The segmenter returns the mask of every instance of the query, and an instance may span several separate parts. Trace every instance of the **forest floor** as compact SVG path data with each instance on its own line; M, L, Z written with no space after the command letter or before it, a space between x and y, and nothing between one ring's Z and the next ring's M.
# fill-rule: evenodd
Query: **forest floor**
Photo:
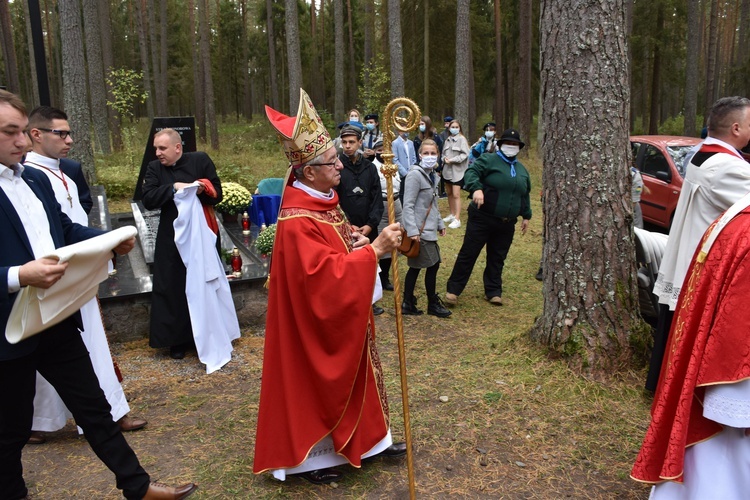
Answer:
M589 380L571 371L563 360L552 358L544 348L530 341L528 335L543 307L541 283L534 279L541 250L541 217L534 217L528 235L517 234L504 269L504 306L492 306L482 298L482 256L466 290L448 320L426 315L404 319L416 491L420 498L497 498L520 499L596 498L647 499L649 489L628 477L649 420L650 397L641 390L646 375L641 369L613 375L606 382ZM110 345L125 378L123 384L134 415L149 419L147 428L126 435L152 479L169 483L198 482L201 486L194 498L409 498L406 460L375 459L359 469L344 467L346 474L338 484L316 486L294 476L280 483L267 474L253 475L252 466L263 351L263 330L246 330L236 342L232 362L209 376L193 353L180 361L171 360L165 352L148 348L147 339ZM119 498L113 477L71 425L52 435L46 444L26 447L24 451L25 476L34 499ZM385 372L394 440L404 440L393 293L387 291L382 302L387 312L376 318L377 342ZM437 278L441 294L462 240L465 226L440 239L443 265ZM421 306L427 306L421 279L417 288ZM535 214L542 213L533 197ZM401 262L401 278L407 269Z

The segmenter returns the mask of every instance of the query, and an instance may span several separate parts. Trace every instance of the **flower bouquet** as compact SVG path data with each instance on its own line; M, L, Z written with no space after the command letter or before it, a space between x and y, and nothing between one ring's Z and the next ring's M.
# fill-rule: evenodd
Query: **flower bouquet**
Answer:
M259 233L255 243L257 250L262 254L270 254L273 248L275 237L276 228L276 224L272 224Z
M223 196L221 201L215 207L216 210L222 213L233 215L241 214L252 204L252 197L249 190L237 183L231 182L222 183L222 188Z

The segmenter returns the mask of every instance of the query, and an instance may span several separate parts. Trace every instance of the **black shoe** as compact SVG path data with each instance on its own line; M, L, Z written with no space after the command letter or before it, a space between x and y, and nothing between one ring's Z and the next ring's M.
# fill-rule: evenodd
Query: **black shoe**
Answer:
M378 454L377 456L380 456L390 458L395 458L400 457L406 455L407 451L407 447L405 442L397 442L399 443L394 443L390 446Z
M383 290L391 291L395 290L394 289L393 285L389 282L383 282L382 285Z
M182 345L176 345L178 346L174 346L170 347L170 357L177 360L182 359L184 358L186 354L186 350L184 346Z
M451 316L452 312L445 307L437 294L436 294L429 298L428 309L428 314L436 316L441 318L445 318Z
M330 468L314 470L298 474L301 477L314 484L328 484L339 479L343 476L342 472L336 469Z
M373 314L376 316L380 315L384 313L384 309L383 308L376 305L374 305L372 306Z
M417 301L416 297L412 296L409 300L405 299L402 303L402 314L407 315L412 315L417 316L423 314L423 311L417 309L416 305Z
M543 268L540 266L536 275L535 274L535 279L539 281L543 281Z

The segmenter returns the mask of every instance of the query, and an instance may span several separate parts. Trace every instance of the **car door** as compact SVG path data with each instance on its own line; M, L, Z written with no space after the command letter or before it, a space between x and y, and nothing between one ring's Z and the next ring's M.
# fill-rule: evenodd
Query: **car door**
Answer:
M678 174L673 172L669 160L661 149L654 145L646 143L633 143L638 145L638 155L636 159L636 164L642 175L644 183L644 191L641 198L641 206L644 219L665 228L669 227L671 217L679 195L679 187L675 186L673 176Z

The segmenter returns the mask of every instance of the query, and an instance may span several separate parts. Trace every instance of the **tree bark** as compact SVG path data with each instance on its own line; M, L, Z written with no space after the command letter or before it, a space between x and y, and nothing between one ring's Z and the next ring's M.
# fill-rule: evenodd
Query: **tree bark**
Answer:
M276 110L280 110L280 106L278 94L278 87L276 77L278 73L276 59L275 38L274 31L273 8L273 0L266 0L266 9L267 15L266 19L267 25L267 38L268 44L269 66L270 88L269 87L271 107Z
M346 0L348 24L348 47L349 63L347 66L349 79L348 90L348 101L354 104L358 102L356 79L355 50L353 34L353 26L352 17L351 0Z
M198 130L198 139L204 143L207 142L206 122L205 113L205 105L203 87L204 78L200 55L198 50L191 50L192 60L193 85L196 126ZM195 11L196 7L193 0L188 0L189 18L189 38L191 47L199 47L198 38L196 34Z
M84 19L89 20L84 27L86 55L87 64L91 113L98 150L105 154L111 154L111 149L106 100L106 89L102 59L100 23L96 0L82 0L83 5Z
M300 95L300 89L303 85L299 34L298 9L296 0L285 0L285 23L287 54L287 61L289 77L289 107L291 116L296 116L298 108Z
M546 269L543 287L544 308L530 336L568 359L571 366L591 375L597 376L616 371L630 362L630 335L640 330L635 274L629 175L626 170L628 145L628 118L627 45L623 0L589 0L572 4L565 0L541 0L541 79L544 96L543 125L546 131L543 146L545 227L544 264Z
M718 0L708 0L710 5L710 15L708 41L708 52L706 66L706 79L704 93L704 116L704 121L708 116L713 103L716 99L714 90L715 86L715 74L717 54L718 38Z
M36 68L36 60L34 52L33 39L31 31L31 25L28 2L22 2L24 12L26 27L28 52L29 54L30 78L32 90L31 98L34 105L40 103L39 90Z
M98 7L101 42L102 61L106 85L106 77L109 71L114 69L112 42L112 33L109 0L99 0ZM117 151L121 151L123 146L120 123L120 118L116 110L111 106L107 106L107 114L113 149ZM113 103L114 97L111 86L107 85L107 100Z
M241 64L243 92L242 105L242 112L246 119L252 119L252 105L249 72L249 48L247 36L247 24L248 20L246 0L241 0L240 4L242 23L241 37L242 51L242 66Z
M2 41L3 59L5 63L5 67L8 87L9 91L20 95L21 87L18 72L18 66L15 51L15 47L11 22L11 17L7 0L0 0L0 35L2 35Z
M343 43L334 43L334 113L338 120L343 117L346 111L344 97L345 92L344 81L344 66L342 62L344 59L344 48ZM334 28L335 32L334 41L340 41L344 39L344 23L343 0L333 0L334 6Z
M60 32L62 49L65 54L63 61L63 73L64 107L68 115L71 129L75 131L75 141L70 152L71 157L81 162L86 179L89 185L95 185L97 181L90 134L90 110L87 96L82 26L79 0L65 0L58 4L60 20Z
M501 9L501 0L494 0L494 23L495 45L495 80L494 103L493 112L494 118L499 124L499 128L504 128L502 124L505 112L503 86L504 87L502 64L502 60Z
M652 76L650 97L649 126L649 134L654 135L658 135L658 128L660 121L659 107L661 102L660 95L660 85L661 81L660 77L662 64L661 59L661 41L658 36L664 31L664 10L660 3L657 8L656 31L656 35L654 39L653 54Z
M163 94L163 84L162 82L163 72L160 66L160 53L157 32L156 11L155 0L147 0L147 8L145 13L147 17L150 53L151 57L151 62L156 112L158 116L166 116L165 103L165 98Z
M698 59L697 57L692 60L688 60L686 66L684 103L684 121L683 134L686 136L695 136L697 129L696 119L697 111L698 88L699 68ZM687 54L698 54L700 50L700 0L687 0Z
M148 56L148 41L144 24L144 16L145 0L135 0L133 4L135 6L134 15L136 19L136 25L138 33L139 45L139 50L143 75L144 87L148 94L146 102L149 121L152 121L154 117L154 95L152 90L150 66Z
M391 78L391 98L401 97L405 95L404 73L403 62L403 43L401 27L400 0L388 0L388 33L390 60Z
M160 76L159 80L160 84L159 92L160 100L162 104L160 108L163 116L169 116L168 77L167 44L167 27L169 23L167 13L167 0L160 0L160 38L159 42L160 54L160 64L159 68Z
M519 131L521 136L526 143L526 147L524 151L528 152L531 138L532 105L531 78L532 34L532 9L531 0L521 0L519 16L520 20L519 32L519 78L518 82L519 86L518 103Z
M469 108L469 85L471 40L470 33L470 4L469 0L457 0L456 41L455 88L454 109L454 116L461 123L465 130L468 130Z
M364 27L364 45L363 49L364 53L364 59L363 63L365 68L369 67L370 62L374 55L373 47L374 45L374 17L375 13L374 0L365 0L364 3L365 12ZM367 86L371 83L365 80L364 85ZM425 11L427 11L427 5L425 2Z
M429 113L430 107L430 34L430 26L429 19L430 7L429 0L424 0L423 25L423 29L424 33L423 38L423 46L424 68L423 77L424 83L423 110L423 114Z
M210 133L210 141L211 147L215 150L219 150L219 140L215 109L213 82L211 69L210 48L209 46L210 34L208 23L208 16L209 12L206 0L198 0L199 9L198 14L200 29L200 45L201 63L203 67L203 82L205 97L206 120L207 120Z

